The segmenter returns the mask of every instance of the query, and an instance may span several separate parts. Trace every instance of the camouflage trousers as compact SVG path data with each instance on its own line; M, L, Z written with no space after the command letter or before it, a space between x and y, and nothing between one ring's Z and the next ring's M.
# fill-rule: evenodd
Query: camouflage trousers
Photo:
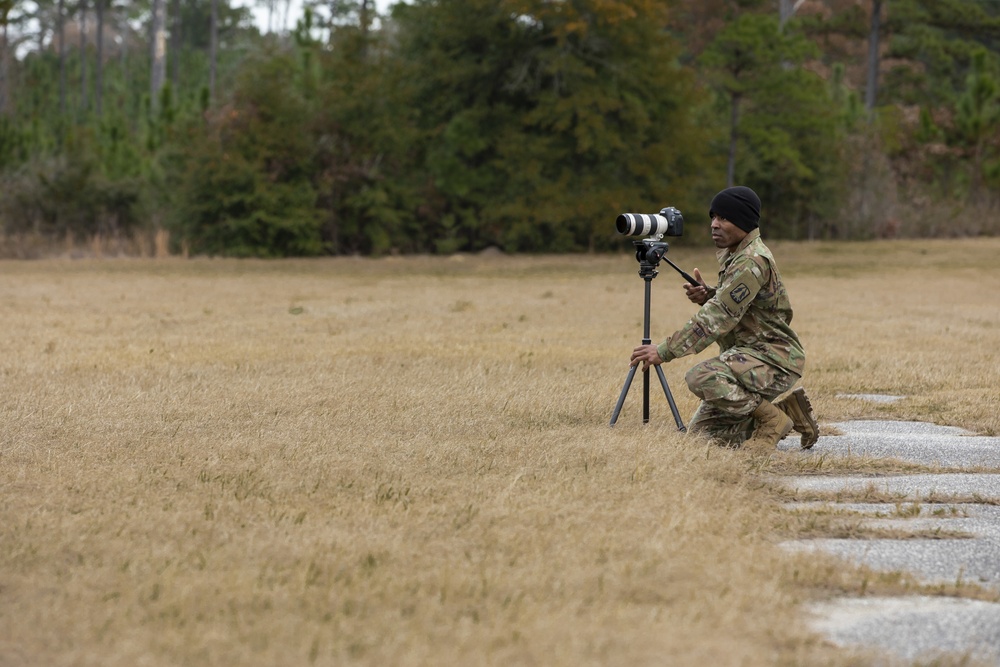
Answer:
M728 446L738 446L752 433L754 425L753 413L762 399L773 400L793 387L799 379L798 375L770 365L744 352L741 348L730 348L717 357L705 361L688 370L685 378L690 391L703 400L688 425L688 433L704 433Z

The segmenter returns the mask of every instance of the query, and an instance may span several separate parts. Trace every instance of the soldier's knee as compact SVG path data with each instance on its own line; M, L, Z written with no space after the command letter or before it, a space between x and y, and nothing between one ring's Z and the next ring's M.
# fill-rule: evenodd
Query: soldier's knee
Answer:
M701 375L698 371L701 364L699 364L689 369L685 375L685 381L690 391L695 394L700 396L699 391L701 380Z
M687 371L685 376L685 380L690 391L697 396L701 398L705 397L707 387L711 386L717 379L719 375L718 361L715 359L711 359L696 365Z

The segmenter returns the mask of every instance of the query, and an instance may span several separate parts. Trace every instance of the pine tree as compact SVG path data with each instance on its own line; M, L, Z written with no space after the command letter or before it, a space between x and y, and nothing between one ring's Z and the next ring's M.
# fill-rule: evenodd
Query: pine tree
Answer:
M668 201L682 207L699 200L705 172L696 168L702 135L689 112L698 102L691 75L676 63L677 46L661 28L669 19L661 3L584 0L571 3L552 3L536 0L501 2L494 0L427 0L398 8L395 14L402 58L408 64L414 120L427 136L421 160L431 181L428 198L438 206L437 250L444 252L496 244L512 250L569 250L607 248L616 242L612 219L623 210L657 211Z

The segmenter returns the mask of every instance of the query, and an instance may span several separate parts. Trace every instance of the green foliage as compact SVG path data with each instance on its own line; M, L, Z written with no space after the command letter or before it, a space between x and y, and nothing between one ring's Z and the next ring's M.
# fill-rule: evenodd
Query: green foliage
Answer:
M62 157L30 162L16 171L7 173L1 182L5 195L0 206L0 216L5 222L3 230L7 234L31 234L60 238L73 237L81 239L98 234L107 236L126 235L138 225L140 211L140 184L133 179L107 180L96 168L95 163L83 157L77 156L73 159Z
M893 0L889 7L887 31L891 37L885 58L894 64L886 74L882 90L888 100L922 104L934 104L951 99L962 89L976 53L982 53L995 66L1000 60L996 49L1000 42L1000 18L997 5L966 0Z
M702 62L720 95L720 107L731 112L730 137L737 142L732 146L736 159L735 182L752 186L761 197L769 235L800 237L817 233L821 218L834 204L842 180L839 173L838 138L844 127L838 120L838 109L832 102L830 87L813 73L802 68L802 62L817 54L815 46L800 34L780 30L777 16L746 14L734 21L719 33L702 56Z
M207 51L210 43L211 0L185 0L178 3L181 14L179 23L185 51ZM246 6L232 6L223 0L217 0L217 19L219 26L219 32L223 39L237 34L240 27L249 27L252 22L252 3L246 3ZM181 54L171 54L171 58L177 57Z
M966 89L958 100L956 123L958 138L972 153L971 195L973 199L981 199L984 178L993 174L997 168L996 160L998 148L997 138L1000 127L1000 85L997 80L987 69L985 51L978 51L973 58L972 70L968 77Z
M754 93L758 86L773 86L780 83L783 72L792 70L792 66L801 64L807 57L817 55L816 46L801 36L780 30L777 16L757 14L744 14L727 25L715 38L701 58L702 64L708 68L714 85L731 95L748 95Z
M316 44L302 43L304 54L313 56L303 61L306 67L315 60L320 73L312 87L318 103L311 127L316 152L312 179L318 195L318 206L323 219L323 237L329 252L379 254L395 251L411 252L431 250L431 240L418 216L424 200L418 195L419 179L415 177L413 157L419 142L409 117L411 106L402 72L393 55L379 39L363 26L345 25L331 32L332 49L325 50Z
M209 0L180 2L180 51L170 50L169 83L151 106L146 2L108 1L105 15L116 38L105 41L101 111L96 108L96 49L70 39L63 59L54 43L56 2L9 3L12 49L0 122L0 223L6 231L52 235L131 234L166 224L192 252L248 256L476 251L494 245L511 251L556 252L624 248L611 223L618 213L678 206L688 215L688 242L708 242L700 211L730 175L760 192L770 237L867 236L883 233L911 191L939 200L943 208L996 205L1000 188L1000 5L989 0L893 0L885 5L877 114L868 114L863 105L870 5L852 0L818 0L780 27L774 2L763 0L415 0L394 6L391 17L376 17L372 2L311 2L293 34L260 34L250 25L248 9L219 0L220 48L214 94L209 97Z
M956 123L962 139L973 145L979 145L989 137L994 135L1000 119L1000 87L995 79L985 67L986 55L984 51L980 51L974 56L972 70L967 79L967 87L958 100Z
M932 116L926 107L920 108L919 125L915 137L918 142L927 143L941 139L941 131L935 122Z
M240 80L231 106L218 109L203 126L191 125L184 155L179 161L183 171L180 187L182 193L172 225L181 232L196 252L237 256L315 255L322 251L319 216L315 206L316 194L310 182L312 149L307 134L302 131L309 117L307 104L297 91L294 61L286 54L274 54L247 70L248 76Z
M0 170L5 170L13 167L27 160L28 154L26 138L18 126L5 116L0 115Z
M660 28L667 19L659 3L582 1L558 6L538 0L423 1L396 10L402 56L407 65L416 123L427 138L421 159L433 187L439 251L474 250L494 243L511 250L576 250L614 247L612 218L623 210L659 210L668 199L682 206L695 201L694 192L701 183L689 156L698 150L701 134L688 110L698 101L690 74L675 65L679 49Z

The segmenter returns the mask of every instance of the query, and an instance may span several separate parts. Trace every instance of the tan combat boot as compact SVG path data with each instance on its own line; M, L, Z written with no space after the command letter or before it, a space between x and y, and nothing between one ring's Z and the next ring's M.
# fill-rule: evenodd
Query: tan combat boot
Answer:
M762 400L753 414L756 424L752 437L744 443L743 448L762 453L766 453L774 450L780 440L786 436L793 428L793 421L782 411L766 400Z
M801 434L801 448L805 450L810 448L818 441L819 435L818 425L813 415L810 401L806 395L804 388L800 387L792 391L788 396L773 405L781 410L793 421L794 429Z

